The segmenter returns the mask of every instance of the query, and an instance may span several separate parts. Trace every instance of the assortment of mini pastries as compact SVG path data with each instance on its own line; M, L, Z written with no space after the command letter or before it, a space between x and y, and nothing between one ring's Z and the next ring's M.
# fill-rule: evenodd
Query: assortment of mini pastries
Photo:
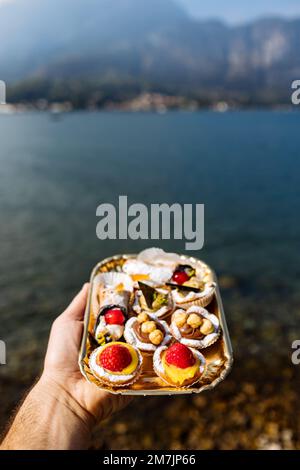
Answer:
M179 388L191 386L200 380L206 365L204 350L218 340L221 332L219 318L208 310L214 296L216 285L201 268L182 263L182 259L178 254L166 253L160 249L152 248L143 251L137 257L126 260L122 266L122 272L112 271L97 274L93 279L91 297L92 323L92 342L95 347L89 357L89 367L94 376L104 385L114 388L130 386L138 380L142 371L143 361L147 356L152 361L153 371L162 381L172 387Z

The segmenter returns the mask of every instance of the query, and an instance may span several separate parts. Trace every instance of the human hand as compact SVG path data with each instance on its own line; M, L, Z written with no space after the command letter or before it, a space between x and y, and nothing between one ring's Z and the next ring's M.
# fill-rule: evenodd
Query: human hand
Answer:
M23 449L29 450L40 449L85 449L90 445L92 427L97 423L123 407L130 401L130 397L119 395L114 395L99 389L96 385L90 383L81 375L78 364L78 355L83 329L83 319L89 285L85 284L81 290L62 314L53 323L50 335L42 376L29 393L18 411L0 447L2 449L18 450Z
M62 314L53 323L50 335L45 361L43 374L41 380L47 382L48 386L58 387L59 392L67 395L70 400L73 400L71 405L75 407L79 406L81 411L80 415L86 415L86 419L89 426L110 416L112 413L121 409L132 399L122 395L115 395L102 390L95 385L87 381L82 375L79 369L78 362L78 356L83 330L83 322L84 312L86 304L89 284L85 284L81 290Z

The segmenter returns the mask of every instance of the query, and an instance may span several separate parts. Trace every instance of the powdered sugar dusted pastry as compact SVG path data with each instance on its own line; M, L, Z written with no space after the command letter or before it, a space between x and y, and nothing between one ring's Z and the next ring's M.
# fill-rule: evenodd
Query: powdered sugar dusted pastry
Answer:
M95 325L95 329L94 336L98 344L102 345L106 343L111 341L115 341L119 339L123 336L125 324L127 318L127 314L126 309L117 306L113 307L109 307L102 309L98 317Z
M219 319L215 315L210 313L202 307L192 306L187 310L179 309L174 312L171 319L171 324L170 328L171 332L176 339L187 346L199 349L205 348L213 344L218 338L221 330L220 329Z
M148 248L139 253L137 257L137 260L154 266L167 267L172 270L179 264L181 259L179 255L175 253L169 253L159 248Z
M123 264L123 268L124 273L130 275L133 281L146 281L154 286L158 286L164 284L171 278L173 270L167 266L155 266L144 262L137 259L129 259Z
M153 315L143 312L138 315L138 317L133 317L127 321L124 334L125 340L129 343L135 346L142 351L152 353L160 346L166 345L171 341L172 337L171 337L168 325L165 321L156 319Z
M130 295L133 291L133 282L130 276L123 273L113 272L109 272L107 273L100 273L95 276L92 287L92 309L94 317L98 317L99 311L108 306L118 306L127 309Z
M178 307L187 308L194 305L205 307L211 302L214 296L216 286L215 282L211 281L206 283L199 280L195 278L189 281L184 283L183 285L175 287L172 291L173 299L175 303Z
M138 314L144 311L151 314L160 319L167 317L173 310L174 304L171 292L166 288L154 288L146 283L138 282L139 290L136 291L134 303L132 307L134 311Z
M184 285L194 285L189 283L191 282L197 281L206 282L208 279L208 274L211 278L211 274L205 265L198 265L194 263L190 262L190 264L184 264L180 263L175 267L171 278L169 282L179 286ZM193 286L196 287L198 286Z
M94 350L91 355L89 361L89 365L92 372L95 377L105 384L111 387L122 387L127 386L135 382L138 378L140 374L143 360L141 354L134 346L120 342L113 342L100 347Z
M170 385L177 387L188 387L200 380L205 368L205 358L200 352L193 348L189 348L183 344L179 343L175 343L170 346L160 346L155 352L153 358L153 368L157 375Z

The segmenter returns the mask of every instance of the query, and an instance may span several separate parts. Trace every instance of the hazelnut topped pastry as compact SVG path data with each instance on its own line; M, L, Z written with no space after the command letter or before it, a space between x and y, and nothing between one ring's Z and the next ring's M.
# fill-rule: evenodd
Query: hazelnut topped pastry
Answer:
M192 306L187 310L179 309L174 312L172 316L170 329L174 337L179 341L185 345L199 349L205 348L213 344L219 338L220 330L219 319L202 307Z
M90 368L94 376L105 384L114 387L122 387L134 383L140 375L142 363L142 357L139 351L131 345L120 342L113 342L95 349L92 353L89 360Z
M162 320L159 320L154 316L145 312L141 312L137 317L131 317L126 324L124 335L127 342L135 346L142 351L152 353L160 346L168 344L171 339L169 328L166 322Z
M169 384L176 387L188 387L200 380L205 368L205 358L200 352L181 343L175 343L170 346L160 346L155 352L153 358L153 366L155 371L159 377Z

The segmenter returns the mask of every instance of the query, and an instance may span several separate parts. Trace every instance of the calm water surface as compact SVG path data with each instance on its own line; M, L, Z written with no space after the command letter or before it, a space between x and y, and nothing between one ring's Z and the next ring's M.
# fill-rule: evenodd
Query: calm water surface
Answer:
M19 369L25 374L39 368L50 323L88 276L94 264L102 258L118 252L134 252L147 246L153 246L153 242L99 241L96 237L96 207L103 202L117 202L119 194L127 194L130 202L154 203L158 202L205 203L205 247L201 252L193 253L211 264L223 281L225 306L237 356L255 355L262 351L274 355L274 343L279 354L289 354L290 340L300 335L299 252L300 224L299 219L300 197L300 113L238 112L222 114L204 112L200 113L134 114L102 113L73 113L54 121L48 114L0 115L0 284L1 288L0 305L1 316L0 338L7 340L9 365L2 372L11 376ZM163 241L161 247L184 252L184 243Z

